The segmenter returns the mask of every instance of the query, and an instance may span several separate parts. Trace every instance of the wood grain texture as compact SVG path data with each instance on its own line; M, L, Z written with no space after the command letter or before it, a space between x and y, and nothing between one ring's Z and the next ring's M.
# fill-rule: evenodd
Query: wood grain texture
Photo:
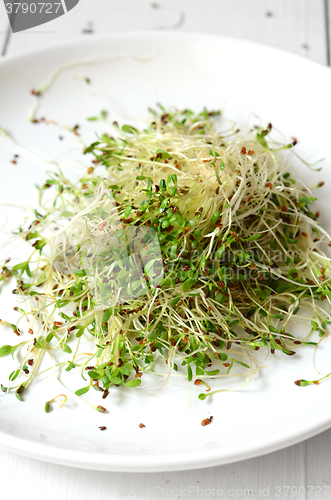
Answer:
M324 0L203 0L164 0L153 2L146 0L98 0L97 4L91 0L81 0L77 6L67 14L43 26L13 35L9 49L10 55L24 50L36 48L82 36L93 36L93 34L111 33L126 31L151 29L197 31L233 36L267 44L299 54L326 65L327 57L325 38Z
M257 499L266 497L269 499L286 498L285 493L288 487L292 487L292 497L288 491L287 496L299 500L305 500L306 475L305 458L306 441L286 449L261 457L218 467L191 471L145 474L132 474L89 471L44 463L7 452L0 453L0 464L3 477L20 477L19 484L26 485L33 483L31 488L16 486L17 491L24 491L24 500L40 500L47 490L47 500L57 500L61 498L65 500L143 499L174 498L198 498L210 496L221 498L253 498ZM315 456L316 466L323 469L321 457ZM311 483L317 486L316 474ZM324 477L324 481L328 481L330 477ZM319 499L328 497L320 495ZM306 442L311 442L314 438Z
M182 30L203 31L238 37L267 44L305 56L322 63L326 63L325 29L323 25L324 13L323 0L312 1L308 0L252 0L244 2L240 0L224 0L217 2L210 0L204 2L187 0L181 3L171 0L172 5L183 5L186 16Z
M6 51L6 50L9 46L10 39L11 35L11 31L10 29L9 22L4 4L1 1L0 6L0 56L5 55Z
M331 499L331 475L330 471L331 455L331 430L294 446L265 456L214 468L182 472L145 474L108 473L73 469L41 462L0 450L1 498L23 498L27 500L38 500L42 498L71 500L191 498L203 498L207 496L222 498L245 498L268 499L289 498L300 500L307 498ZM331 14L331 0L166 0L152 4L150 0L80 0L79 4L68 14L44 26L14 35L8 40L7 53L14 54L78 37L91 37L96 34L125 31L159 29L166 30L199 31L239 37L271 45L303 56L323 64L327 63L326 1ZM8 24L2 1L0 7L0 54L4 46ZM286 425L286 417L280 424ZM329 27L331 33L331 17Z
M331 65L331 0L324 0L325 6L325 11L324 13L326 25L326 30L327 56L327 62L330 67Z

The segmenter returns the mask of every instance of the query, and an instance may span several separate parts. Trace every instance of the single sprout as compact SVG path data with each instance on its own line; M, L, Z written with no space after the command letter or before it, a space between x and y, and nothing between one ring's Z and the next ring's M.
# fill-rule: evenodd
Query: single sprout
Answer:
M313 381L308 381L304 379L301 379L294 382L296 385L301 386L306 386L312 384L319 385L320 383L321 382L331 377L331 373L328 374L318 379L312 380Z
M45 412L48 413L51 411L51 404L55 402L58 398L64 398L59 401L58 400L58 405L61 410L63 406L67 401L68 399L66 395L64 394L60 394L51 400L45 403Z

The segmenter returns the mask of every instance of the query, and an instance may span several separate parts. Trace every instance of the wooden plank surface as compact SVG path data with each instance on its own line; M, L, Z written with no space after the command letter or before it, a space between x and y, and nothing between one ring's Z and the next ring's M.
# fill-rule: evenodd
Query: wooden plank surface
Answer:
M203 498L209 496L217 498L291 498L297 500L309 498L331 499L331 475L330 471L331 455L331 430L302 443L272 454L233 464L208 469L173 473L142 474L108 473L82 470L53 465L33 460L0 450L0 459L2 498L19 498L38 500L42 498L72 500L189 498ZM0 4L0 54L5 46L8 54L14 54L78 37L91 37L96 34L124 31L159 29L166 30L201 31L239 37L267 44L290 51L324 64L328 62L326 4L331 14L331 0L165 0L153 3L149 0L81 0L79 4L66 15L46 25L7 37L8 22L3 3ZM331 31L331 18L329 18L329 34Z
M26 50L83 36L93 36L93 34L112 33L122 31L153 29L192 31L199 31L234 36L264 43L303 55L323 64L327 61L325 37L324 0L203 0L164 0L153 2L149 0L98 0L96 4L91 0L82 0L75 8L65 15L45 25L20 33L15 33L12 38L8 53L13 54Z
M0 4L0 56L5 55L5 54L10 42L11 32L7 15L5 7L5 6L2 1Z
M331 447L323 445L327 441L330 445L330 433L328 432L286 449L257 458L218 467L189 471L146 474L133 474L90 471L49 464L7 452L0 452L0 464L3 478L19 477L22 488L15 484L16 492L24 491L24 500L40 500L47 490L47 500L86 500L122 499L197 498L213 497L218 498L253 498L258 499L267 498L272 500L289 498L293 500L318 499L331 499L330 477Z
M141 499L176 498L250 498L261 499L265 497L269 499L286 498L286 491L288 497L297 500L303 500L308 497L305 493L306 482L305 471L305 442L284 450L261 457L219 467L191 471L144 474L134 474L88 471L49 464L26 458L10 453L5 453L0 462L8 477L19 477L22 484L28 485L33 477L33 487L24 489L24 500L40 500L47 490L47 500L63 499L68 500ZM292 487L292 497L289 493L288 487Z

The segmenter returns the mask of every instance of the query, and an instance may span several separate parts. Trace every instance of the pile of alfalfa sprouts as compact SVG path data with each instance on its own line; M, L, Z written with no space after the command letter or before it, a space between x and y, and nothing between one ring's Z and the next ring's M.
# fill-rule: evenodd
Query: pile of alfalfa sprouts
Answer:
M1 280L5 281L14 276L21 317L16 325L7 324L19 335L22 321L27 320L28 339L14 346L2 346L0 356L13 353L25 347L20 365L11 373L5 392L15 391L18 400L40 371L42 358L50 358L50 370L55 366L81 371L84 387L76 389L76 395L81 396L93 388L101 392L103 400L118 386L136 387L153 372L167 378L170 373L185 374L190 382L203 386L205 391L198 396L202 400L218 391L210 391L209 379L218 379L222 391L222 377L237 376L248 380L260 368L254 353L259 350L291 357L300 345L318 345L319 338L327 335L326 325L331 319L324 306L331 298L329 258L322 250L324 244L331 246L330 237L318 223L318 213L312 213L311 204L315 199L308 188L293 178L288 170L288 156L296 142L280 144L269 139L271 125L252 130L242 137L237 131L219 135L219 112L166 110L162 108L159 112L152 111L152 118L145 130L139 131L130 125L118 126L115 137L105 134L84 151L93 158L93 165L78 183L73 183L58 170L49 174L49 178L40 189L40 206L28 229L21 228L19 236L31 244L31 255L27 260L11 267L7 260L2 267ZM139 274L139 263L130 252L134 238L149 257ZM309 325L305 335L298 338L289 332L293 316ZM94 352L81 353L81 338L90 339ZM148 254L147 234L151 235L158 252ZM63 351L63 362L54 364L52 352ZM318 381L298 380L296 385L305 385L325 379L327 375ZM101 404L96 409L105 411Z

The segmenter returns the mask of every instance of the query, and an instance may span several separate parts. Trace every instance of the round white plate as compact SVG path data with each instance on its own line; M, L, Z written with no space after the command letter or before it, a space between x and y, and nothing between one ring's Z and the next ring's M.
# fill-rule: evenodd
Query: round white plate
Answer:
M307 180L312 187L322 180L331 185L330 119L331 113L331 72L326 68L280 51L238 40L199 34L137 33L88 39L8 59L0 63L0 94L1 126L21 145L40 157L74 162L75 168L67 166L67 174L77 178L89 165L89 159L80 155L81 147L74 135L62 126L80 124L81 137L86 144L94 140L96 131L105 131L106 125L86 121L86 117L98 115L101 109L109 110L109 119L128 123L148 115L147 108L157 103L198 110L205 106L210 109L221 109L227 118L235 120L243 127L249 123L270 122L290 140L293 135L298 139L297 152L313 161L325 157L322 172L312 173L303 165L299 166L297 175ZM305 347L292 357L276 354L265 362L266 367L255 376L246 389L220 394L204 401L198 399L199 387L174 377L157 394L151 395L160 384L154 381L138 390L114 389L105 402L107 414L98 413L61 386L53 376L41 377L24 395L24 402L19 402L13 394L0 398L0 445L6 449L51 462L92 469L120 471L164 471L214 466L263 454L291 445L325 430L331 426L330 382L301 388L292 383L299 378L314 379L317 375L312 363L313 350ZM6 239L8 232L29 212L17 206L37 206L37 198L34 185L43 183L51 166L20 154L17 164L10 163L16 148L0 138L1 202L15 204L0 209L1 240ZM38 87L54 71L63 65L67 66L56 78L42 100L37 115L58 124L31 124L27 118L34 100L29 91ZM17 314L12 310L15 300L8 287L1 293L0 318L17 321ZM328 229L331 225L331 212L327 186L318 192L323 225ZM317 366L324 375L329 368L330 342L323 341L317 357ZM62 392L68 394L69 402L61 409L56 406L50 414L44 412L45 402ZM83 386L78 374L72 372L58 376L73 391ZM5 385L13 365L10 359L0 358L0 381ZM14 334L1 327L1 344L18 342ZM202 428L200 421L210 415L214 417L211 425ZM240 386L237 382L220 381L217 386ZM95 404L101 404L100 396L96 393L88 397ZM11 249L13 259L19 257L17 249ZM139 428L140 421L146 425L144 429ZM98 431L103 424L108 430Z

